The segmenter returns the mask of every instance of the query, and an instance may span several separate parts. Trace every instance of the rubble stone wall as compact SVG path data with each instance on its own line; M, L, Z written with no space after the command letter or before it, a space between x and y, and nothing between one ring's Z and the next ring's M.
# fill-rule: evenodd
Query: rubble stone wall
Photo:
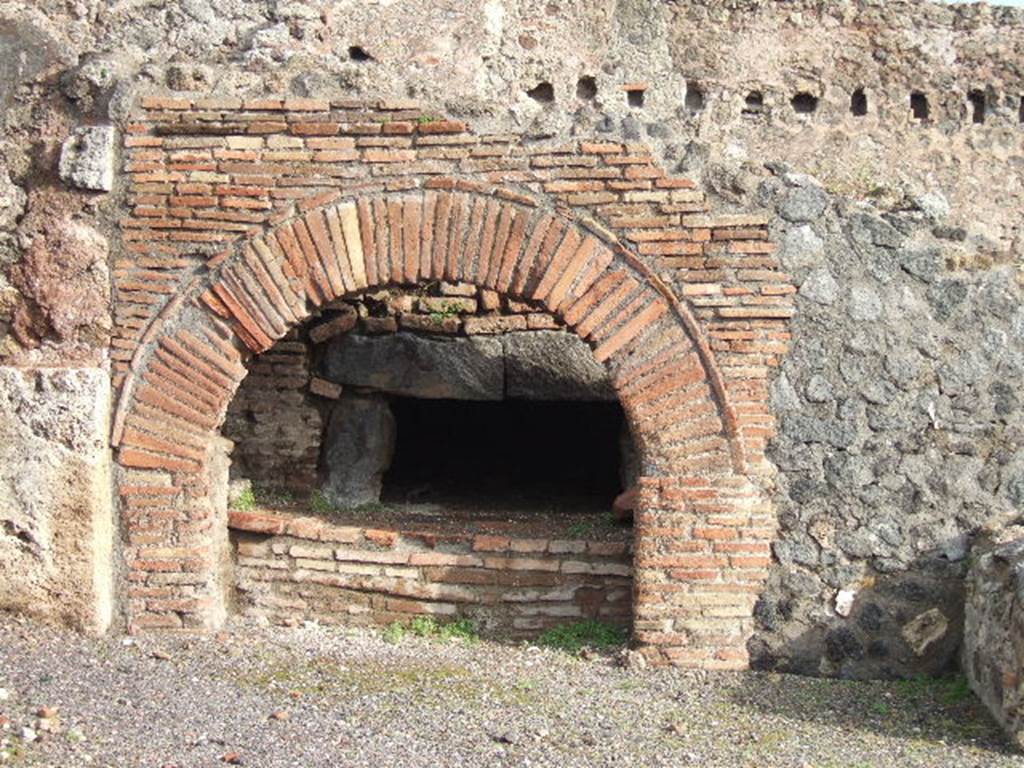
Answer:
M114 608L114 543L116 535L112 507L109 453L105 434L109 425L110 397L109 378L102 372L88 369L78 370L25 371L0 367L0 573L0 608L66 623L86 631L103 632L111 624Z
M987 542L972 564L967 579L966 618L962 664L972 688L993 715L1004 727L1018 747L1024 747L1024 628L1024 539L1003 536L1000 543Z

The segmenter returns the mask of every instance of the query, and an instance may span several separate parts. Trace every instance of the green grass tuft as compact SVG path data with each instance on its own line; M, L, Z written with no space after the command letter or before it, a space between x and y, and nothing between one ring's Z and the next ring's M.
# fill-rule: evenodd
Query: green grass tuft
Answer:
M295 500L293 492L285 488L270 485L258 484L253 484L253 491L256 504L260 506L273 506L292 504Z
M440 322L451 317L457 317L461 310L459 303L454 301L441 302L441 309L431 312L429 316L436 322Z
M318 489L311 494L309 501L309 507L312 512L319 514L328 514L339 510L322 491Z
M567 527L566 534L569 538L573 538L578 539L592 537L604 531L613 530L616 528L618 522L614 512L609 510L601 514L593 516L591 519L583 520L579 520Z
M257 501L255 493L251 487L246 487L239 495L231 505L232 509L245 512L252 511L256 506Z
M945 703L950 704L955 704L969 699L974 694L971 690L966 676L960 674L943 681L943 690L942 697Z
M941 701L946 704L956 704L967 700L973 695L965 675L946 676L940 677L921 674L910 678L897 681L896 685L899 695L905 699L917 701L926 698Z
M580 653L585 647L597 650L608 650L625 645L627 638L626 629L596 620L586 620L553 628L543 633L538 639L539 644L575 655Z
M387 642L394 643L399 642L407 636L413 636L445 642L455 639L475 644L479 639L478 627L474 621L467 619L461 619L449 622L438 622L435 618L427 616L415 617L410 623L394 622L386 627L383 633L383 637Z

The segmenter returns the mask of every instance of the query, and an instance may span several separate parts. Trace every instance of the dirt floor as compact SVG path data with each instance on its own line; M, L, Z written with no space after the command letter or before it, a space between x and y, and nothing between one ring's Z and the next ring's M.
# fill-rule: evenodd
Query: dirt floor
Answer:
M108 636L94 639L7 616L0 616L0 764L23 766L103 766L156 768L237 765L298 768L309 766L532 766L872 768L923 766L939 768L1024 766L960 678L868 683L753 673L701 673L623 667L614 652L581 658L559 650L458 639L441 640L393 632L350 632L311 625L290 629L235 622L217 636L199 639Z

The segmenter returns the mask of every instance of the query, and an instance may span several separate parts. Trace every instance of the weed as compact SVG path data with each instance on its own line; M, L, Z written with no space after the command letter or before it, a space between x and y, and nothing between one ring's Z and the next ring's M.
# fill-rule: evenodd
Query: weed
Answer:
M401 641L406 634L406 626L400 622L396 621L388 625L383 631L382 636L385 642L395 644Z
M441 302L441 308L430 313L431 319L438 322L458 315L460 311L460 306L458 302L452 301Z
M387 512L391 509L387 504L379 502L367 502L345 511L363 515L369 515L382 514Z
M566 534L569 538L585 538L593 536L604 530L613 530L616 526L616 518L613 511L608 511L591 519L584 520L580 520L567 527Z
M955 704L970 699L972 693L967 679L963 674L943 680L943 689L942 697L946 704Z
M18 736L13 736L8 739L0 740L0 763L11 764L18 762L25 757L26 753L22 740Z
M871 708L873 713L880 716L887 716L892 712L890 705L882 702L878 702L873 704Z
M436 115L430 114L421 114L416 119L416 123L421 125L430 123L438 121L442 119L441 117Z
M282 487L260 484L254 484L252 487L255 503L261 506L273 506L292 504L295 500L293 492L287 489Z
M317 489L311 495L309 501L309 507L312 512L319 514L328 514L339 510L335 505L321 490Z
M896 685L899 692L903 697L910 699L918 699L926 697L940 700L946 704L957 704L969 699L972 694L966 677L962 675L943 677L933 677L926 675L918 675L911 678L898 681Z
M232 509L245 512L252 511L256 506L256 496L251 486L247 487L241 492L231 505Z
M479 633L476 623L468 619L461 619L449 622L438 622L435 618L427 616L415 617L408 625L400 622L394 622L386 627L383 633L383 637L386 642L395 643L399 642L407 635L437 640L443 642L456 639L473 644L479 640Z
M585 647L597 650L607 650L624 645L628 636L624 628L595 620L586 620L553 628L543 633L538 639L539 644L564 651L574 655L579 654Z
M566 533L571 538L586 538L594 533L596 526L593 521L578 521L568 526Z

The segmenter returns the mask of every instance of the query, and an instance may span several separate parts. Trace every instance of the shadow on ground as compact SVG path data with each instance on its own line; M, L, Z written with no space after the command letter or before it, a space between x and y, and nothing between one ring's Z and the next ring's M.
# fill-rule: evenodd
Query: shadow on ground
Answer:
M918 743L969 746L1001 755L1014 755L1015 751L980 701L971 692L963 676L927 677L890 681L858 681L827 678L807 678L789 674L769 673L749 673L731 687L727 697L736 706L775 716L839 728L846 732L855 730Z

